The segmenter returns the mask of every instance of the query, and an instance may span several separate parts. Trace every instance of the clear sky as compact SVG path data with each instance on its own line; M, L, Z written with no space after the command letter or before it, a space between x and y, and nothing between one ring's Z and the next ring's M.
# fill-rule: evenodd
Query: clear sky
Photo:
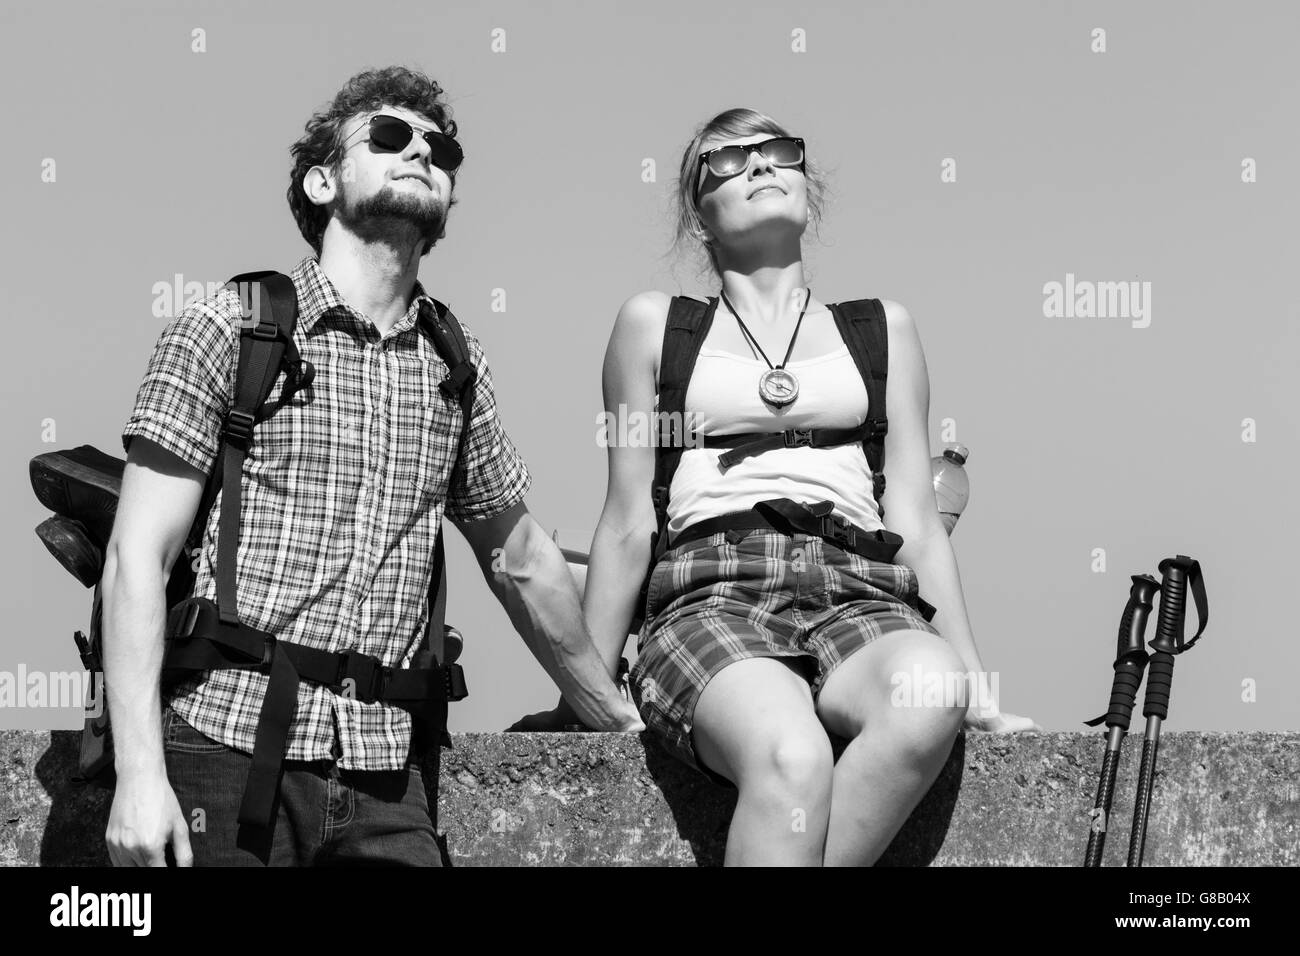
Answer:
M446 238L425 261L420 279L480 336L495 374L502 419L535 475L529 506L543 525L591 535L604 497L605 458L596 441L602 356L618 305L641 289L713 295L717 281L669 258L672 178L690 133L718 111L743 104L769 113L798 133L832 178L822 235L805 243L812 288L824 302L876 296L901 301L917 321L930 372L932 453L954 440L970 447L971 502L953 537L973 629L986 665L999 673L1002 706L1054 730L1076 730L1106 707L1116 632L1131 576L1181 552L1202 562L1212 612L1206 638L1176 667L1170 729L1296 729L1300 640L1287 610L1298 562L1284 529L1297 523L1297 252L1300 80L1293 64L1298 8L1274 3L715 3L651 3L5 3L0 10L0 70L7 125L0 157L0 268L10 327L3 352L4 524L0 554L7 636L0 643L0 671L76 669L71 631L86 624L91 598L42 548L32 530L45 515L28 486L27 460L49 449L88 443L120 456L120 433L163 320L153 314L156 282L217 282L252 268L290 269L307 251L285 202L291 142L348 77L362 69L400 63L425 70L449 90L467 156ZM449 524L450 618L464 630L470 698L452 708L453 730L496 729L557 699ZM1137 283L1129 315L1052 315L1050 284ZM0 727L78 727L78 711L0 709Z

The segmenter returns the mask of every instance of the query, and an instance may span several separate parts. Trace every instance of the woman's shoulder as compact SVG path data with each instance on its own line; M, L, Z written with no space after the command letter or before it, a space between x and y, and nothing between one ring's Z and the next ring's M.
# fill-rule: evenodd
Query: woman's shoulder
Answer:
M646 346L661 342L672 297L668 294L657 290L650 290L637 293L629 298L621 305L615 323L613 336L616 340L640 343Z
M623 303L619 311L619 319L634 323L644 324L656 321L662 323L666 317L672 296L659 290L648 290L634 294Z
M879 298L880 302L884 312L887 325L891 331L895 331L904 326L912 324L912 319L907 309L899 301L883 298Z

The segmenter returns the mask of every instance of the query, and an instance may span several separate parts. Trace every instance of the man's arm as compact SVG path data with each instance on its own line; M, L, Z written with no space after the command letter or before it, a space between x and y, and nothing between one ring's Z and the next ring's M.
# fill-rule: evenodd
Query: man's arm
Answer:
M166 777L161 735L159 674L163 655L167 580L197 511L206 475L217 465L221 427L233 387L238 354L236 324L242 317L239 295L228 289L192 304L161 331L121 438L128 455L112 536L107 547L102 583L105 673L114 738L118 782L105 838L113 863L162 865L164 844L171 841L179 864L190 863L188 828Z
M178 865L189 865L191 857L186 822L167 779L162 747L160 680L167 612L165 591L170 571L180 553L202 496L203 474L148 439L136 438L131 444L112 533L107 546L102 580L104 673L114 743L117 783L106 836L110 857L115 865L163 865L165 844L172 842Z
M509 615L517 631L584 723L597 730L639 732L645 728L634 705L624 699L611 679L588 633L575 583L561 552L520 502L493 518L455 522L474 552L487 583Z

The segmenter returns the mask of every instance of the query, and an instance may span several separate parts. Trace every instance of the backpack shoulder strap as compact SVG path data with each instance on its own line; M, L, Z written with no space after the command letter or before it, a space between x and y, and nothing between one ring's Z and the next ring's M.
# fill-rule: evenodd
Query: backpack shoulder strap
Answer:
M277 408L311 380L310 365L301 361L292 338L298 311L296 290L289 276L272 271L242 273L230 280L242 302L255 309L250 320L240 323L239 355L231 407L226 415L221 429L220 465L210 481L210 495L214 497L219 483L221 498L216 570L218 609L223 624L238 624L237 579L237 545L240 527L242 466L252 440L254 426L276 409L262 409L287 358L291 363ZM206 521L207 510L199 509Z
M884 440L888 430L886 402L886 385L888 366L888 338L885 312L879 299L862 299L829 305L842 338L848 347L868 392L868 431L863 440L863 449L872 474L874 495L880 515L883 519L883 496L885 488L884 461Z
M683 296L673 296L666 320L659 369L655 463L655 476L652 493L656 516L656 530L651 557L651 568L667 549L667 510L671 483L686 444L685 398L700 349L710 329L719 299L713 296L706 302Z
M463 450L470 429L477 377L477 372L470 359L469 347L461 324L447 306L435 299L433 315L421 310L420 319L438 354L448 366L448 376L438 385L441 391L458 401L462 414L462 425L458 441L455 463L449 481L450 488L463 470ZM425 632L424 646L433 654L439 664L445 663L446 570L443 539L440 526L437 532L429 592L430 613Z

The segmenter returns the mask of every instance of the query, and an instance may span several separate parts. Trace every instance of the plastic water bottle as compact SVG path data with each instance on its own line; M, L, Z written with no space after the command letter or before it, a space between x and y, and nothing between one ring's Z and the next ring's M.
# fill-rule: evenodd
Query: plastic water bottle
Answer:
M969 499L969 483L967 474L963 466L969 455L969 449L960 443L946 449L941 456L933 457L931 464L937 507L947 532L951 534Z

